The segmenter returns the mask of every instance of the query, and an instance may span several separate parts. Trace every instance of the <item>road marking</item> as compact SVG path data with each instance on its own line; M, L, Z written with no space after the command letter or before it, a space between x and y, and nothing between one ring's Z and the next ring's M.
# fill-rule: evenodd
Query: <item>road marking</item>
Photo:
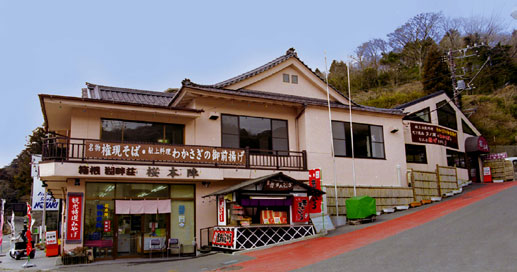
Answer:
M235 270L240 268L244 271L266 271L270 272L279 271L288 271L304 267L336 256L362 247L387 238L407 230L424 224L428 222L451 213L509 188L517 185L517 181L500 184L487 184L480 188L466 193L455 198L409 214L375 225L351 232L332 237L323 237L281 246L251 252L242 254L248 256L255 257L255 259L243 262L236 265Z

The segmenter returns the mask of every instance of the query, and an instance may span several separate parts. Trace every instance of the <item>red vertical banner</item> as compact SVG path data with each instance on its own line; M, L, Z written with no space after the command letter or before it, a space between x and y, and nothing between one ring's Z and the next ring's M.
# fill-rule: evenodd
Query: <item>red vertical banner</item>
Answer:
M217 207L218 211L218 225L220 226L224 226L227 224L226 213L226 202L224 198L224 196L218 196L218 203Z
M309 201L308 197L293 197L292 213L293 215L293 222L308 222L309 220L309 208L308 210Z
M309 185L319 190L321 190L321 170L319 169L310 169L309 172ZM309 203L309 213L320 213L322 212L321 208L322 198L321 196L311 196Z
M82 215L83 197L83 193L68 193L67 214L67 229L66 227L67 232L66 236L67 240L67 243L80 243L82 240Z
M33 249L32 246L32 238L31 229L32 225L31 212L31 205L27 202L27 219L28 224L26 233L25 234L27 240L27 244L26 248L27 256L29 256Z

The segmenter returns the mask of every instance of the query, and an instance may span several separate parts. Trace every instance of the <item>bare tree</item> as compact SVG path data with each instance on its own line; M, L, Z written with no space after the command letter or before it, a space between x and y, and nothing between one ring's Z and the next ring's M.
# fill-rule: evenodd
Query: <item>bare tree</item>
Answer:
M415 16L403 25L398 28L392 33L388 34L389 44L396 52L403 52L410 62L414 62L419 68L420 71L428 48L432 44L431 40L437 43L441 37L442 30L440 27L440 23L443 19L442 13L422 13Z
M464 36L475 36L479 35L480 41L490 46L494 46L498 43L504 41L505 36L501 35L506 28L506 26L501 18L497 16L493 15L489 17L475 16L477 17L462 18L462 28Z

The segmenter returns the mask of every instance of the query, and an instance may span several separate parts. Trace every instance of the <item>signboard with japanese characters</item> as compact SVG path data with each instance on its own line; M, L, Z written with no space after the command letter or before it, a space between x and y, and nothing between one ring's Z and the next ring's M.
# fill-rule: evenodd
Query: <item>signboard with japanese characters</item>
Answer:
M309 221L308 204L309 201L308 197L293 197L292 213L293 215L293 222L307 222Z
M457 132L441 127L433 125L417 123L410 123L411 131L411 138L413 142L418 143L424 143L441 145L457 149L458 145Z
M92 159L126 160L157 161L184 163L216 164L223 165L246 165L245 149L215 147L197 146L164 145L144 144L116 143L111 143L91 141L85 141L85 157Z
M68 193L67 200L67 220L66 237L67 243L81 243L82 239L82 219L83 193Z
M272 191L288 191L292 190L294 185L292 182L280 180L267 180L264 185L263 190Z
M218 245L229 246L233 246L233 231L225 231L215 230L213 233L212 245L213 244Z
M47 231L46 234L46 245L53 245L57 244L57 231Z
M310 169L309 172L309 186L310 186L319 190L321 190L321 170L319 169ZM316 196L314 195L310 197L309 206L309 213L321 213L322 211L321 207L322 201L322 196Z
M221 226L225 226L226 224L226 202L224 198L224 196L218 196L217 204L218 216L218 225Z

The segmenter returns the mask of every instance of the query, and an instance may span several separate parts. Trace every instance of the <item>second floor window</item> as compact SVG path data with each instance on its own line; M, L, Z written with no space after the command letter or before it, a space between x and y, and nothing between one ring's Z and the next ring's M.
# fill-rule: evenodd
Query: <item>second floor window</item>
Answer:
M430 112L430 107L426 108L408 115L403 118L403 120L410 120L415 121L431 123Z
M453 107L445 100L444 100L436 104L437 110L438 120L438 124L452 129L457 131L458 127L457 126L456 113Z
M353 123L354 156L358 158L385 158L384 145L383 130L382 126L371 125L365 124ZM334 149L335 156L340 156L351 157L351 150L350 123L348 122L332 121L332 126Z
M107 119L101 119L101 140L107 141L128 142L156 143L173 144L184 144L184 125L176 124L155 123Z
M222 146L225 147L244 148L248 147L252 149L271 150L280 150L285 151L289 150L288 139L287 121L275 119L255 117L228 115L223 114L221 119L222 125Z

